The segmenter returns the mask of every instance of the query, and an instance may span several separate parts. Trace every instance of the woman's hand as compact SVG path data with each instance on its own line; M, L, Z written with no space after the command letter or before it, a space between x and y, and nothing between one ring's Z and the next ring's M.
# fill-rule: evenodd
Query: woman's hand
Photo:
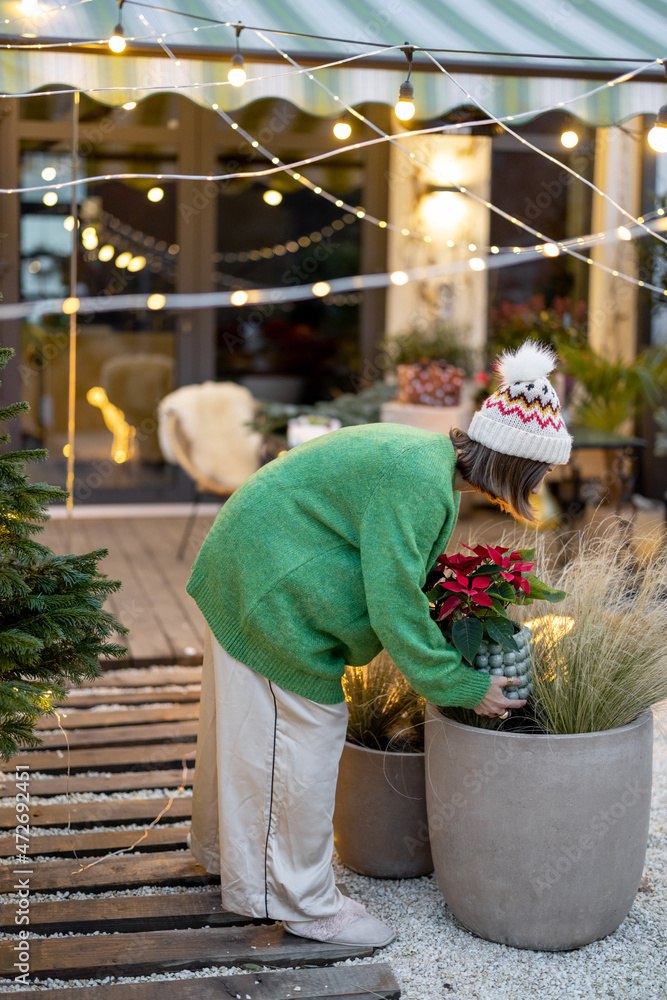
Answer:
M505 697L502 687L514 685L515 679L496 675L490 677L491 684L485 696L473 710L478 715L490 717L498 717L510 709L524 707L526 700L511 700Z

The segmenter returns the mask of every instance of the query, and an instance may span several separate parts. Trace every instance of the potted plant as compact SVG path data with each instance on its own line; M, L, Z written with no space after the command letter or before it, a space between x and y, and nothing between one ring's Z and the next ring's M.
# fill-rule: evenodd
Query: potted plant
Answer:
M461 332L443 321L436 321L423 329L413 327L403 333L385 340L382 346L390 371L395 371L397 380L397 399L382 406L382 421L401 423L445 433L454 426L466 426L472 414L468 397L462 399L465 382L477 368L475 352L464 344Z
M340 764L334 819L334 835L336 848L342 862L353 871L378 878L409 878L431 873L433 869L428 837L424 780L424 744L423 733L424 699L413 690L394 664L388 653L384 651L365 667L347 667L343 682L349 714L347 738Z
M561 569L551 565L552 583L568 592L555 616L542 602L530 610L534 693L509 730L464 709L426 707L426 759L428 820L434 863L441 890L452 911L463 924L484 938L517 947L552 951L576 948L612 933L627 916L640 883L648 835L652 757L652 704L667 696L667 563L658 553L638 565L631 549L609 538L583 539L578 554ZM518 605L515 614L525 621L528 611Z

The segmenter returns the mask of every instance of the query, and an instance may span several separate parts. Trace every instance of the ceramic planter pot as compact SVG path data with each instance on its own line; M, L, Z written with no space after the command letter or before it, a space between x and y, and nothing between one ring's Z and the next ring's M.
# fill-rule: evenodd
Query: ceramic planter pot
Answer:
M433 705L427 705L425 726L427 805L431 846L440 889L452 912L466 927L485 939L520 948L554 951L577 948L611 934L627 916L641 881L648 836L652 767L652 714L649 710L628 726L602 732L564 736L527 735L470 727L445 718Z
M519 650L515 651L506 646L483 641L475 658L474 669L494 675L512 678L519 680L519 686L505 687L502 692L509 699L515 700L528 698L533 689L531 661L531 634L529 628L517 626L514 638Z
M429 843L426 807L423 753L387 752L365 748L346 742L340 764L333 824L335 845L341 861L354 872L377 878L410 878L432 873L433 865Z

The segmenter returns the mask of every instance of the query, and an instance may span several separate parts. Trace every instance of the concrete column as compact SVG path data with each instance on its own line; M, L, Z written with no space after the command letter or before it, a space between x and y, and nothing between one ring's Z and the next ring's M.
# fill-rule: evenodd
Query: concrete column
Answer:
M393 146L391 150L389 183L390 195L390 221L398 226L430 236L430 242L407 237L392 231L389 238L389 267L391 271L449 261L467 260L475 253L468 248L472 244L478 248L481 256L486 256L489 238L489 211L486 206L461 193L432 189L457 183L487 201L490 193L491 138L466 135L405 136L400 140L403 146L430 165L426 167ZM462 274L390 287L387 298L387 330L391 337L411 327L425 327L438 318L453 325L469 346L482 348L487 339L487 274L467 270Z
M632 360L637 354L637 287L595 267L591 267L589 293L589 341L593 349L612 359ZM594 184L636 217L641 211L642 143L643 129L639 118L626 123L623 128L614 127L598 129L596 134ZM618 271L633 275L637 274L636 251L631 241L619 241L598 247L591 251L592 259ZM602 196L594 193L592 212L592 232L602 232L628 223L624 216Z

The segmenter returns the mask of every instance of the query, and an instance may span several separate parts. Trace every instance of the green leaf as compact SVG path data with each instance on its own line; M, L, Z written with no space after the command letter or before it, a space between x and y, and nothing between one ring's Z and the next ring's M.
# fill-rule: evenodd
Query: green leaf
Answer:
M482 623L477 618L463 618L454 622L452 629L452 641L465 660L472 664L481 644L483 638L484 630Z
M508 619L508 617L504 603L499 599L492 596L493 607L497 614L501 616L505 619Z
M556 603L562 601L568 594L564 591L552 588L529 573L527 577L530 587L530 594L529 596L531 600L545 600L551 603Z
M506 581L503 580L490 587L487 592L492 596L496 596L505 601L510 601L514 603L516 599L516 594L514 588Z
M519 648L514 638L514 624L508 619L492 619L485 622L486 629L490 637L496 642L502 646L517 652Z

